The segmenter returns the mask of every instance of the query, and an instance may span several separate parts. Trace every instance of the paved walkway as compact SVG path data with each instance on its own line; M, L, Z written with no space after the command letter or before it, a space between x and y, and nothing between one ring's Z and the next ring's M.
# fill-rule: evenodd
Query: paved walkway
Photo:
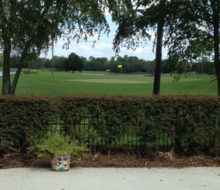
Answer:
M125 168L127 169L115 168L73 168L68 172L54 172L47 169L34 169L30 168L12 169L0 169L0 189L3 190L220 190L220 167L218 168L196 168L174 169L152 169L140 168L134 169Z

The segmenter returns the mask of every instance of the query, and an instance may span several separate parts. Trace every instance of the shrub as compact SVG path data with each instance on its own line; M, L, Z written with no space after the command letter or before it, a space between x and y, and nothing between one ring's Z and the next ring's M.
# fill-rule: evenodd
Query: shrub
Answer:
M199 153L213 153L213 147L217 146L220 137L217 132L219 128L220 112L220 98L213 96L172 96L150 97L106 97L84 96L62 96L59 101L59 109L64 125L68 125L74 132L78 128L83 127L83 121L93 131L94 139L92 140L93 146L101 144L102 149L108 150L115 145L121 145L121 139L128 135L130 131L135 138L135 144L130 143L133 150L142 154L151 157L160 149L164 150L161 141L161 135L166 136L169 145L167 149L174 148L176 153L189 155ZM122 143L126 144L126 140ZM86 120L87 117L91 119ZM67 121L73 121L68 123Z
M88 150L86 146L84 145L80 145L78 141L74 139L72 139L68 136L61 136L60 134L56 133L57 134L50 135L42 139L36 141L38 141L39 142L34 142L33 145L28 148L29 149L29 153L31 153L35 155L40 158L43 157L51 156L52 154L59 155L65 154L69 154L73 157L75 157L86 156L85 152L88 152Z
M44 97L0 97L0 148L3 154L11 148L21 149L24 153L27 147L34 138L40 138L50 129L57 127L64 135L77 140L81 143L86 143L94 151L102 151L106 152L113 151L130 151L150 157L154 157L158 151L174 149L176 153L188 155L203 153L214 155L219 155L220 129L220 98L213 96L162 96L158 97L104 96L64 96L51 99Z
M19 152L25 152L31 141L44 135L49 128L49 124L52 118L54 110L52 110L50 99L45 97L17 97L5 96L0 98L0 153L6 153L11 150L15 150Z
M23 73L26 74L37 74L38 71L36 70L26 69L28 70L23 70Z

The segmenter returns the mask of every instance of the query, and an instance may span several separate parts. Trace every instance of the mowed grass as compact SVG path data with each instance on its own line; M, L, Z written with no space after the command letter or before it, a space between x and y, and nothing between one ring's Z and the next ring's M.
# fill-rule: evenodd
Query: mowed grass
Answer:
M18 95L44 95L48 96L67 95L73 94L76 95L152 95L153 85L153 76L144 74L138 75L133 74L129 75L125 74L116 74L105 72L91 72L85 71L82 73L77 72L73 73L69 72L55 72L53 78L49 71L44 70L40 70L35 74L21 74L17 88L16 93ZM183 75L179 81L174 81L174 77L169 74L162 74L161 85L161 94L164 95L217 95L217 86L216 81L212 82L212 77L208 75L203 75L191 74ZM93 73L97 73L100 75L86 75ZM2 77L0 77L0 88L2 84Z

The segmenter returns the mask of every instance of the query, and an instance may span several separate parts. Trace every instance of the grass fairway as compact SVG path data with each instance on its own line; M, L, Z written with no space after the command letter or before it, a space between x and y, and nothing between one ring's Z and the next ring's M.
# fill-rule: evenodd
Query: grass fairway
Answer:
M59 72L55 72L53 78L49 71L40 70L37 74L22 74L19 81L16 92L17 95L45 95L49 96L64 95L72 94L79 95L152 95L153 83L153 76L141 74L139 75L130 74L132 75L122 74L115 74L104 72L88 72L86 71L82 73ZM161 94L164 95L190 95L217 95L217 86L216 81L212 82L212 78L208 75L201 75L191 74L183 75L180 80L173 82L173 76L167 74L163 74L161 82ZM0 88L2 84L2 77L0 77ZM99 75L92 75L96 73Z

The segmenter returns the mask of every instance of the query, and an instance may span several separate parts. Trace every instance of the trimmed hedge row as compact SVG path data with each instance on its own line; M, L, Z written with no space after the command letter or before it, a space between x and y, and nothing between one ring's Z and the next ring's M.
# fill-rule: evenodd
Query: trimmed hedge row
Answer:
M145 155L151 156L161 149L158 141L158 134L164 133L171 137L171 144L170 148L174 148L176 153L189 155L197 153L205 153L215 155L220 155L220 98L213 96L176 96L144 97L116 96L112 97L80 96L64 96L50 99L46 97L0 97L0 139L1 137L0 149L3 153L10 147L24 150L28 146L32 139L41 137L51 127L53 122L59 117L60 122L59 124L66 134L76 137L81 141L89 144L93 144L93 149L98 147L104 150L110 150L114 145L126 148ZM127 139L132 137L132 144L125 146L124 135ZM133 145L133 137L135 137L135 143ZM88 127L83 132L84 126Z
M22 152L26 151L26 148L29 146L33 139L42 137L46 132L48 130L49 124L52 118L54 110L52 110L51 101L49 98L43 97L17 97L5 96L0 98L0 153L6 153L11 151Z
M59 107L61 118L64 122L64 127L67 128L68 133L70 133L74 126L81 123L85 113L89 114L93 121L90 121L95 127L99 137L104 140L105 149L111 146L112 142L121 136L125 135L126 131L132 130L139 142L137 151L144 154L153 155L159 148L157 134L166 133L174 140L173 147L176 153L189 155L200 152L215 154L219 154L220 148L220 133L219 129L220 123L220 98L209 96L175 96L147 97L94 97L72 96L67 96L65 97L61 97ZM95 119L97 120L97 124L93 124ZM106 121L110 121L108 123L106 126Z

